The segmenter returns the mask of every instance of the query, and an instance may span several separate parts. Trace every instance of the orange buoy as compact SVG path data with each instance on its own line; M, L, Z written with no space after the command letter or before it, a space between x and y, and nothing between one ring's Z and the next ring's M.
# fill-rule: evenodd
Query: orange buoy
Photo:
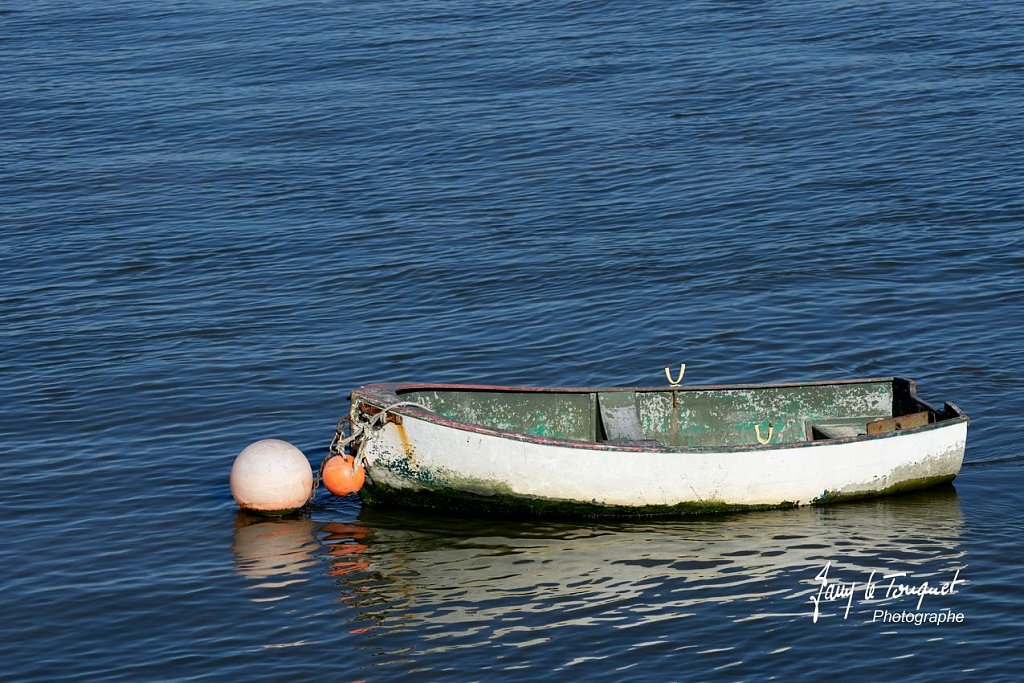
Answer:
M353 469L354 457L343 454L328 459L323 468L322 477L323 483L330 492L337 496L345 496L359 491L365 480L365 468L361 462L357 468Z

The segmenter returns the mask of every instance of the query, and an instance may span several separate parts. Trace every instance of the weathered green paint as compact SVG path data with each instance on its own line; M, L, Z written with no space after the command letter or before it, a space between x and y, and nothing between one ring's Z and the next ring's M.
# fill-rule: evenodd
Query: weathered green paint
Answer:
M679 489L668 500L691 499L674 505L628 506L599 480L587 481L594 498L547 480L529 496L513 492L515 477L502 469L502 461L474 463L468 469L485 479L468 478L464 472L474 454L462 447L476 439L516 458L522 453L543 454L548 445L559 447L549 452L565 460L576 450L597 452L646 450L648 459L685 457L686 451L711 452L734 464L730 452L744 453L753 469L770 480L771 470L759 456L762 451L840 448L864 440L864 447L896 433L862 437L869 419L927 411L932 422L948 420L966 425L967 417L951 403L939 411L916 399L913 382L897 378L796 384L713 387L574 389L437 385L427 386L373 385L353 392L353 402L365 395L379 407L405 400L422 405L409 408L405 415L432 424L431 429L416 435L423 441L411 442L401 421L385 427L393 432L383 440L366 438L369 478L362 494L366 502L532 517L633 517L700 515L835 502L914 490L952 480L963 455L963 443L949 443L950 451L914 461L901 458L902 465L876 474L874 480L844 486L828 476L820 482L840 489L816 496L817 481L778 490L769 496L724 491L708 483L703 497ZM622 415L631 416L645 442L615 440L615 423ZM766 435L773 424L771 443L763 449L757 445L756 426ZM585 476L563 463L557 477ZM734 465L731 476L743 477L747 466ZM445 448L462 449L453 461L448 460ZM843 439L843 443L823 444L812 439ZM776 504L750 504L735 501L780 501ZM637 501L667 500L661 496L648 496ZM749 477L749 489L762 479ZM416 444L424 448L422 465ZM912 431L941 427L928 424ZM454 470L444 465L461 462Z
M453 420L526 434L551 438L590 441L597 440L595 394L587 393L524 393L516 392L428 390L404 393L401 398L423 404L438 414Z
M759 427L764 437L773 425L772 444L803 442L812 435L807 430L811 422L862 421L894 415L894 405L911 407L908 389L892 380L815 385L761 386L722 389L606 390L599 392L534 392L430 389L402 393L402 399L418 402L448 419L525 434L558 439L593 441L615 438L603 423L598 399L620 411L633 404L637 412L643 439L655 440L672 447L725 447L757 444L755 427Z
M751 389L680 391L675 399L670 392L650 392L638 395L641 423L648 438L655 439L673 446L727 446L757 444L755 425L760 427L762 436L766 436L770 425L774 426L771 443L789 443L807 440L806 422L827 418L878 417L892 415L893 389L891 381L869 383L787 387L759 387Z
M918 490L950 483L956 478L955 474L919 478L907 480L882 489L874 490L850 491L824 491L822 495L812 500L810 504L818 506L895 494Z
M777 505L741 505L709 500L679 503L675 505L627 506L552 500L526 497L504 492L481 495L451 488L437 489L398 489L379 483L363 487L359 495L367 505L385 505L435 509L447 512L469 512L516 518L562 518L566 519L603 518L679 517L713 515L736 512L797 507L798 502L784 502Z

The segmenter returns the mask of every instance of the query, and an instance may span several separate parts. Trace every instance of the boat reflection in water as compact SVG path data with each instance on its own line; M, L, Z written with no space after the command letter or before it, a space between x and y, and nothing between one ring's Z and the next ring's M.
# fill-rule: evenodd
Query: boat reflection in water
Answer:
M320 576L329 575L347 606L348 632L369 634L371 649L412 648L418 657L495 644L523 648L561 638L582 638L578 629L601 625L617 634L613 641L594 648L610 650L672 643L674 648L686 647L684 635L697 628L704 638L721 638L726 650L740 646L744 631L754 645L774 632L782 639L790 621L810 622L816 574L830 561L833 580L865 582L871 572L905 571L912 582L947 580L967 562L961 544L963 521L956 491L949 485L914 494L828 507L769 511L676 520L579 523L448 518L415 511L363 509L354 523L300 520L240 526L236 531L235 552L240 572L267 585L267 580L296 580L318 561ZM848 619L864 622L878 604L862 604L857 598ZM823 618L843 619L842 610L822 608Z

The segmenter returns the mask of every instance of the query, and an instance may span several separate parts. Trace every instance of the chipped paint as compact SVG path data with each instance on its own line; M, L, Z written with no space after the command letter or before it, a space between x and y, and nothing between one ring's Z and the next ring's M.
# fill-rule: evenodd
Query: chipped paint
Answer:
M672 445L693 446L753 445L757 443L755 426L766 430L769 424L774 425L774 443L789 443L807 440L806 421L853 415L864 416L865 420L892 415L892 382L870 382L865 384L833 386L766 387L755 390L690 390L680 395L649 391L639 402L641 422L649 437Z
M913 382L891 378L829 383L664 389L530 389L519 391L497 387L375 385L357 390L352 396L379 406L412 399L433 409L402 407L400 424L388 423L364 440L369 482L364 490L365 500L462 509L545 511L557 514L614 516L684 514L823 503L908 490L953 479L962 464L968 419L951 403L940 412L916 399ZM602 432L596 398L603 391L634 391L645 437L661 437L661 443L621 444L597 441ZM871 418L923 407L931 412L935 423L900 431L861 436L857 431ZM855 427L850 436L808 441L813 421L849 422ZM766 446L757 445L754 426L772 423L777 436Z
M594 402L590 395L547 393L533 393L529 394L479 391L467 392L435 391L418 391L405 398L427 406L437 414L459 422L488 426L497 429L546 438L592 440L596 438Z

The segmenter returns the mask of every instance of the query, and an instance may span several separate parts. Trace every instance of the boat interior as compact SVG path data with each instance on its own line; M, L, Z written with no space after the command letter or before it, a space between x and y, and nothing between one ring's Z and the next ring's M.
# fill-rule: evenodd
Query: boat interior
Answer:
M396 392L401 400L417 402L439 415L455 421L547 438L656 448L772 445L855 437L915 428L958 416L958 411L948 403L941 412L916 397L914 382L903 377L851 381L714 387L693 387L581 389L522 389L494 387L404 387Z

